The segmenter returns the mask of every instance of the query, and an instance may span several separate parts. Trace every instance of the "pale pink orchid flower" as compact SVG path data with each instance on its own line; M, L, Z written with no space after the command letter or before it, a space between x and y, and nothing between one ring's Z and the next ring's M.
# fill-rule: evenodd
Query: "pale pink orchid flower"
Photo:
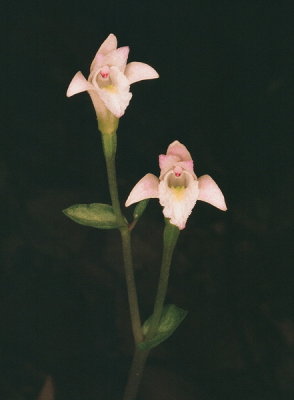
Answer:
M132 190L125 204L127 207L134 203L150 198L159 198L159 202L163 207L163 213L166 218L170 219L170 223L177 226L181 230L185 228L186 222L198 199L199 200L206 202L224 211L228 210L227 209L223 194L218 186L212 178L208 175L204 175L198 178L194 172L193 161L189 152L185 146L178 141L175 141L169 145L166 155L159 155L160 174L159 178L150 173L144 176L135 186Z
M79 70L73 78L67 90L66 97L70 97L78 93L86 91L90 94L97 116L101 118L107 117L107 109L118 118L123 115L129 103L132 96L130 92L130 84L143 80L159 78L158 73L150 66L144 63L138 62L132 62L127 65L127 61L129 50L128 46L117 48L117 39L114 34L110 34L102 44L98 50L90 67L90 74L87 80Z

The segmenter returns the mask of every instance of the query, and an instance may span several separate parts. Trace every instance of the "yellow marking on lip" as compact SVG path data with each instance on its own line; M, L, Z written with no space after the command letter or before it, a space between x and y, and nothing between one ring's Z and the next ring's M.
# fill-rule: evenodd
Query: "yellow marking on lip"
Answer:
M111 84L106 86L102 89L104 89L110 92L115 93L117 92L117 90L116 86L115 86Z
M183 186L171 186L171 188L170 188L174 196L178 201L182 200L183 197L185 193L185 187Z

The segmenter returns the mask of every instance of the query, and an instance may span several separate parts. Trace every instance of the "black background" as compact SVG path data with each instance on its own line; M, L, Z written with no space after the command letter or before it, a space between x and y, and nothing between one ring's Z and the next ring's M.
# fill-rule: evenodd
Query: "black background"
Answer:
M45 376L49 374L55 379L57 400L120 399L133 349L118 234L78 226L60 212L73 203L109 202L103 156L93 108L86 93L67 99L64 95L74 74L80 69L87 76L90 63L101 42L112 32L117 36L120 46L130 45L129 60L147 62L159 72L161 78L132 85L133 98L120 123L117 164L122 202L135 183L147 172L158 174L157 158L175 138L185 144L193 155L197 175L210 174L224 191L229 210L225 213L199 201L181 236L174 258L167 301L189 310L188 316L175 334L152 353L146 369L140 395L141 400L189 399L234 400L291 399L293 394L293 323L291 317L291 300L293 276L291 261L292 190L291 140L293 133L293 16L289 2L261 1L195 1L169 2L136 1L9 2L4 9L2 31L2 140L0 151L1 219L2 232L1 249L0 310L1 325L0 398L4 400L35 399ZM151 314L160 259L162 224L161 209L156 201L152 201L134 234L136 273L143 319Z

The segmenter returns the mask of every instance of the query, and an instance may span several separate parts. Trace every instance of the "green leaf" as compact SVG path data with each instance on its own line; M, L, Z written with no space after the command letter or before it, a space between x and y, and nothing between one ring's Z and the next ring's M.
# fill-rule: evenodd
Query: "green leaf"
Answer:
M120 227L117 222L116 217L111 206L107 204L95 203L91 204L79 204L73 205L62 211L68 217L79 224L101 229L112 229Z
M154 337L149 340L139 343L138 346L140 349L145 350L150 349L157 346L171 336L187 315L187 313L189 312L174 305L164 305L160 322L158 327L157 332ZM152 315L144 322L143 327L143 331L144 335L146 335L150 326L150 324L152 319Z
M136 206L134 210L133 215L134 219L137 220L139 219L145 210L147 206L150 199L145 199L141 201L136 205Z

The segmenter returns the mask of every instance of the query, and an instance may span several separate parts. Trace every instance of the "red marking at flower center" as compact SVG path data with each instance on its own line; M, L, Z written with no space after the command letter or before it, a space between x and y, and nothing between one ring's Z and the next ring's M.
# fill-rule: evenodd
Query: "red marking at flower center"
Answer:
M100 74L103 79L104 77L104 79L109 77L109 72L106 72L100 71Z
M174 173L176 177L180 177L182 174L183 169L179 166L176 166L174 169Z

